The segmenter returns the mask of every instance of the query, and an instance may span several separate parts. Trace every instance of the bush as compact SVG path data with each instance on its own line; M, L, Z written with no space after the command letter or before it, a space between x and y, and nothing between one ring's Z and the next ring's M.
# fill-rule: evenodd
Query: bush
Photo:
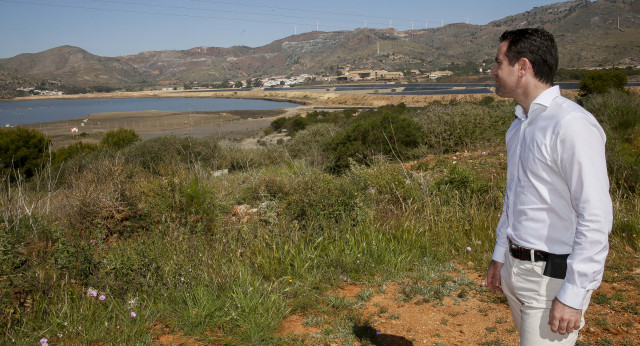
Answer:
M301 131L314 124L321 123L333 123L331 124L347 123L351 121L353 117L357 112L357 110L352 108L341 111L328 112L326 111L315 111L307 114L303 117L299 115L291 117L282 117L275 120L271 123L269 129L266 130L267 133L273 131L278 132L284 130L286 130L289 135L293 137L297 132Z
M108 131L101 140L100 145L106 147L118 150L128 146L140 140L139 136L134 130L130 129L126 129L120 128L120 129Z
M510 102L491 102L486 99L479 104L473 103L444 104L434 103L415 113L414 118L421 126L426 135L423 148L424 154L440 154L457 152L504 145L504 134L513 120L513 110L514 104Z
M592 94L604 94L610 89L623 90L627 83L627 77L625 73L621 71L616 70L612 71L588 71L580 81L579 86L582 95L584 96Z
M363 164L369 165L374 157L378 155L392 155L400 158L409 155L410 149L418 147L424 140L424 133L419 125L413 120L401 114L407 111L403 104L392 107L382 107L375 111L368 111L360 113L349 127L344 131L338 134L328 143L327 148L333 160L332 171L338 173L342 172L349 167L350 160Z
M604 94L594 94L584 98L581 101L585 108L592 113L601 124L607 135L606 149L607 161L611 183L623 191L636 192L640 191L640 152L640 95L633 93L629 94L613 90Z
M328 164L329 157L327 152L324 149L331 140L341 129L336 125L328 123L324 124L315 124L300 132L285 146L292 157L305 160L305 162L313 167L323 167Z
M0 173L3 177L11 174L17 170L26 178L32 177L42 165L45 158L45 154L51 143L51 139L43 134L35 130L19 127L11 129L0 129Z
M98 149L98 146L90 143L77 142L68 146L58 149L54 154L53 165L59 165L77 156L94 152Z
M205 167L215 170L220 169L219 166L224 165L225 157L216 139L208 138L202 138L167 136L162 136L149 139L128 147L123 152L127 161L131 164L141 167L153 174L159 174L166 166L179 167L185 166L190 168Z

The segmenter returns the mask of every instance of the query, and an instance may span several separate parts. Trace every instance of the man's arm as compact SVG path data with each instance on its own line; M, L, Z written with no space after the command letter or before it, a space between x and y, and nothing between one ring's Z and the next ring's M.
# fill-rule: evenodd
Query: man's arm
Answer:
M600 284L609 247L608 236L611 230L613 216L605 156L604 133L595 120L578 114L565 119L559 132L557 143L558 166L566 182L572 206L575 212L576 224L571 253L567 260L567 272L564 282L557 295L559 301L575 309L582 309L588 291L596 289Z

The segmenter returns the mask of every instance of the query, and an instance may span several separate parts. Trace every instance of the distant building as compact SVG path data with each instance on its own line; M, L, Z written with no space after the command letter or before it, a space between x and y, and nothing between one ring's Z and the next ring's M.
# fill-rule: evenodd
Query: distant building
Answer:
M429 73L429 78L431 79L435 79L446 76L449 76L453 75L453 72L446 70L444 71L436 71Z

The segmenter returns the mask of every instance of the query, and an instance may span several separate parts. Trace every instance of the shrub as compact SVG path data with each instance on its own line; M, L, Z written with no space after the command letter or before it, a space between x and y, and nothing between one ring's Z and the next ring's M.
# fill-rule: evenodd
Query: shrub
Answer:
M513 120L513 110L514 104L510 102L492 102L484 101L479 104L466 102L460 103L456 105L448 104L433 103L417 112L413 117L421 126L426 135L423 148L424 154L442 154L504 145L504 134Z
M420 126L413 120L401 114L407 109L403 105L391 107L382 107L378 110L362 112L345 131L338 134L328 143L327 148L331 155L333 163L330 169L338 174L348 168L351 160L361 164L370 165L373 158L378 155L393 155L399 157L407 156L412 148L418 147L424 141L424 134Z
M79 155L88 154L94 152L98 149L98 146L90 143L77 142L65 147L61 148L57 150L54 154L53 165L59 165Z
M292 157L302 159L308 164L314 167L323 167L328 164L329 157L327 152L324 149L331 140L341 129L336 125L328 123L324 124L315 124L298 133L286 146Z
M277 119L272 122L270 126L265 132L267 134L274 131L276 132L286 130L290 136L294 136L297 132L301 131L314 124L321 123L331 123L335 124L349 122L357 112L357 110L352 108L341 111L328 112L326 111L315 111L307 114L304 117L299 115L287 118L283 117Z
M613 71L590 71L586 72L585 76L580 80L579 87L582 95L599 94L604 94L610 89L624 90L627 83L627 77L625 73L621 71L615 70Z
M205 167L217 170L220 165L226 165L225 160L225 156L217 141L211 138L202 138L167 136L162 136L149 139L128 147L123 152L127 160L130 164L138 166L154 174L158 174L168 166L186 166L190 168Z
M0 175L5 176L10 175L13 171L18 171L27 178L32 177L42 165L45 157L45 153L51 144L50 138L35 130L18 127L11 129L0 129Z
M587 110L591 112L602 125L607 135L606 150L607 162L611 183L624 191L635 192L640 191L640 152L640 95L633 93L629 94L613 90L604 94L593 94L580 100Z
M107 147L114 149L121 149L130 145L140 140L139 136L134 130L130 129L126 129L120 128L121 129L113 130L109 131L105 134L100 143L102 146Z

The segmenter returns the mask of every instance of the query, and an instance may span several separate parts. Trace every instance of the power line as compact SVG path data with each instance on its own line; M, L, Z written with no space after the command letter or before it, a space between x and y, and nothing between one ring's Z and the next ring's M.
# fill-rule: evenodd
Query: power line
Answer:
M144 6L147 7L155 7L187 10L204 11L248 15L252 15L276 17L290 18L312 20L316 21L319 20L327 20L332 22L355 23L359 23L361 21L336 19L329 19L313 17L308 17L292 15L251 12L219 9L201 8L182 6L153 4L133 2L109 0L92 0L92 1L115 4ZM312 13L317 11L308 11ZM260 7L269 7L265 6L257 6ZM288 22L283 24L289 24Z
M387 20L390 17L383 17L367 15L363 15L358 13L352 13L338 12L326 11L312 10L292 8L261 5L250 4L236 3L226 2L222 1L206 0L189 0L189 1L205 3L212 3L229 5L238 6L242 6L256 8L263 8L275 10L284 10L304 12L323 14L334 15L352 16L356 16L364 18L371 18ZM391 18L397 20L397 18Z
M134 10L116 9L93 7L70 5L55 4L27 1L5 0L0 0L0 2L6 2L30 5L77 9L97 11L105 11L123 13L130 13L150 15L156 15L205 19L212 19L228 21L246 21L246 18L235 18L211 16L197 15L172 13L154 12L148 11ZM312 26L311 24L306 24L258 19L254 19L251 21L264 23L277 24ZM325 25L328 27L341 30L349 30L352 28Z
M319 26L314 22L319 21L323 22L322 26L329 29L340 30L351 30L358 26L362 21L331 18L326 18L310 17L271 13L264 13L194 7L170 5L165 5L113 0L92 0L97 2L110 3L116 5L129 5L193 11L204 11L220 13L228 13L244 15L287 18L305 20L311 21L309 23L305 23L264 19L250 19L254 22L289 25L298 25L314 28ZM18 0L0 0L0 2L6 2L37 6L42 6L77 9L95 11L107 11L112 12L141 14L206 19L211 19L229 21L246 21L248 18L237 18L196 14L169 13L144 10L82 6L74 5L45 3L41 2ZM389 20L389 17L382 17L342 12L321 11L282 7L259 5L252 5L244 3L233 3L221 1L205 0L188 0L196 2L220 4L229 5L262 8L274 10L284 10L322 14L348 16L356 16L364 18L375 18ZM372 25L382 28L386 26L386 22L373 22L365 19L365 27ZM352 26L336 25L325 24L328 22L352 24ZM411 24L396 26L398 28L411 28ZM404 22L401 19L391 18L397 22Z

